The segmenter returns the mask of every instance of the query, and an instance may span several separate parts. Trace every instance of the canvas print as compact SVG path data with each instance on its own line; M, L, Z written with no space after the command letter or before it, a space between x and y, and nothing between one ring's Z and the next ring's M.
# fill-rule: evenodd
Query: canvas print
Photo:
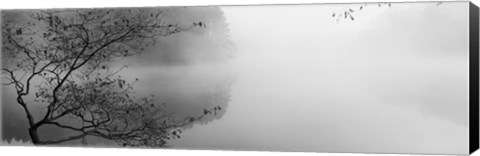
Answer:
M1 88L1 145L145 148L322 152L375 153L448 154L469 154L469 2L431 2L399 3L374 3L275 5L160 7L51 9L18 9L1 11Z

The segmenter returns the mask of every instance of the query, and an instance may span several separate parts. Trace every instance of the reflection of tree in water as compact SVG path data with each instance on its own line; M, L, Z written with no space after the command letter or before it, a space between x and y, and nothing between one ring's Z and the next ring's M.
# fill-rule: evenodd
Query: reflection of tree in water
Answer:
M203 112L201 112L195 111L189 114L189 116L197 116L202 115L199 113L203 113L205 115L209 115L204 117L204 119L199 121L199 123L205 124L211 122L216 119L220 119L226 113L228 106L229 103L231 99L230 91L231 89L231 83L232 82L228 81L227 82L217 86L212 86L212 88L211 89L207 89L203 94L202 92L199 98L199 99L204 104L199 107L195 108L195 110L201 109L203 106ZM219 109L215 111L209 111L208 108L212 108L216 106L218 106ZM213 114L211 115L208 114Z
M146 68L152 71L147 74L140 78L142 87L137 88L143 93L154 94L158 96L160 101L165 102L167 106L167 111L174 113L176 118L180 119L185 117L202 115L205 109L214 108L219 105L222 110L217 110L217 114L209 114L198 123L208 123L213 120L221 118L226 111L230 98L230 88L233 82L229 65L229 60L233 57L234 46L230 39L228 25L221 9L217 7L172 7L166 8L164 16L167 22L179 23L177 25L184 26L193 23L198 25L200 20L204 29L197 29L177 34L171 37L162 39L157 45L139 56L126 60L133 70L137 69L142 70ZM131 72L125 72L126 75Z
M27 115L28 130L31 141L35 144L57 144L72 141L79 141L86 144L89 137L96 137L112 141L122 146L136 146L165 147L171 139L180 138L181 128L199 121L204 122L209 115L216 115L225 109L217 104L227 105L228 101L228 90L215 87L201 101L209 105L195 105L203 108L199 110L189 108L177 109L181 113L170 112L168 107L175 104L156 103L154 96L135 96L136 89L133 83L139 79L131 80L123 79L114 67L123 64L116 59L126 59L137 53L148 52L147 48L170 52L164 61L177 63L161 65L191 65L195 66L199 63L225 62L229 54L221 54L228 42L226 25L223 19L223 27L216 27L217 23L206 20L221 12L218 8L208 7L188 11L180 8L140 9L55 10L12 13L5 16L8 21L2 27L2 37L3 41L2 54L12 58L8 63L3 59L4 68L2 70L4 78L3 82L13 87L17 94L16 103L24 109L22 113ZM159 37L172 37L173 46L164 49L153 46L160 41ZM184 12L180 20L189 21L184 16L203 15L202 19L196 18L186 23L174 22L174 17L180 17L178 13L169 17L167 13ZM59 128L63 134L56 134L56 138L45 138L45 133L59 132ZM190 112L185 110L198 111L198 114L180 115ZM38 107L46 107L40 111L30 107ZM7 136L7 138L25 138L20 136ZM222 30L223 35L211 30ZM202 50L191 53L196 48ZM202 52L211 52L202 56ZM200 13L204 8L207 13ZM175 50L181 47L188 49ZM19 16L21 20L14 20ZM58 129L52 131L44 129Z

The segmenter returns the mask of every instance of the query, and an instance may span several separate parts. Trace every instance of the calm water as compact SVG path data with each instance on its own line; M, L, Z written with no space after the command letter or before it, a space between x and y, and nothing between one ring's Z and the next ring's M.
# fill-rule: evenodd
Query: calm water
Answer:
M138 96L152 94L157 95L159 104L166 103L170 112L176 112L176 118L202 114L203 109L218 106L225 108L216 116L212 116L187 129L180 139L172 142L172 148L251 150L344 152L433 153L456 153L467 151L468 135L467 117L468 35L468 18L466 10L459 10L465 3L451 3L447 5L437 6L433 4L397 4L390 8L372 8L358 14L355 22L342 20L337 22L329 16L332 12L342 10L342 6L335 5L236 7L222 7L232 39L236 46L234 58L224 61L212 58L211 48L197 49L191 47L210 47L201 45L215 42L196 42L195 34L185 34L173 37L138 57L118 61L119 64L127 64L131 66L121 72L122 76L128 80L141 79L135 86ZM4 135L27 139L25 118L8 89L2 87L4 126L9 128ZM52 138L67 132L44 128L45 138ZM175 44L180 39L183 44ZM41 112L41 107L33 108ZM212 16L218 14L209 12Z

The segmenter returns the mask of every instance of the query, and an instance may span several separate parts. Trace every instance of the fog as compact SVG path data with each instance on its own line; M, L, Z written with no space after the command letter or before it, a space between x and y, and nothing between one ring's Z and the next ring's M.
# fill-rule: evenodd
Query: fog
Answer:
M217 116L212 116L186 129L181 138L170 143L172 148L289 151L403 153L446 154L466 154L468 150L468 17L467 2L446 2L441 5L434 3L393 3L391 7L378 7L372 3L360 11L354 13L355 21L332 18L332 12L342 11L348 8L360 8L359 4L253 6L228 6L205 8L201 7L173 8L167 11L168 22L177 22L184 25L201 20L207 24L207 29L198 29L167 37L138 56L117 60L111 64L113 68L129 65L119 74L127 80L139 79L134 88L138 96L153 94L158 97L158 104L166 103L168 111L175 112L177 118L202 114L203 109L218 106L225 108ZM2 88L3 137L28 139L24 114L12 99L8 89ZM69 132L49 130L45 135L56 135ZM231 40L234 46L227 39Z
M127 81L132 82L138 79L134 86L134 96L140 97L155 96L155 105L161 105L165 104L167 113L173 113L176 119L182 120L188 117L203 115L203 110L219 106L224 108L213 115L207 116L197 123L204 124L220 118L224 115L228 107L230 99L230 86L235 82L229 61L234 53L228 40L228 30L224 16L219 7L170 7L165 9L162 18L163 22L177 24L185 28L191 26L195 22L202 22L208 27L197 28L164 37L159 38L155 46L150 47L137 55L124 58L119 58L110 63L112 70L123 69L117 74ZM2 86L2 94L3 138L7 140L15 139L29 140L28 131L28 124L23 110L15 101L15 91L12 86ZM42 126L40 129L41 139L56 139L70 136L73 132L66 130L62 130L53 126ZM34 95L29 95L26 100L36 120L44 116L46 104L33 102ZM6 17L20 20L15 22L19 23L26 19L14 17L25 17L22 11L6 14ZM105 144L109 146L116 145L111 142L95 138L87 138L91 144ZM3 66L9 66L7 56L2 59ZM38 84L42 79L33 79L32 84ZM79 140L67 144L79 144ZM36 91L36 87L32 87L32 92ZM64 120L68 123L73 120ZM192 127L190 125L184 128Z
M337 21L331 17L332 13L349 7L356 8L361 5L240 6L222 7L230 26L233 39L239 50L233 62L238 77L232 89L232 100L228 111L221 120L202 126L197 126L184 133L184 137L175 143L175 147L203 149L262 150L287 151L411 153L440 153L444 154L463 153L468 152L468 93L468 11L464 9L468 3L446 3L438 6L434 3L394 3L391 8L371 5L355 15L356 21L344 20Z

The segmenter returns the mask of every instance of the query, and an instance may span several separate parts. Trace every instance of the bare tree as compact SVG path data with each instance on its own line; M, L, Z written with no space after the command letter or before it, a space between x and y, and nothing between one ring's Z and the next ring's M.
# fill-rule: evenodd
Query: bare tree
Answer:
M4 85L12 85L17 93L16 101L23 109L28 120L30 137L33 143L42 145L59 143L75 140L81 140L86 144L86 136L98 137L114 141L123 146L134 146L165 147L168 140L178 138L182 127L201 119L206 115L221 109L216 107L205 111L203 115L195 117L189 117L181 121L173 120L172 115L164 111L165 104L161 105L155 104L155 96L137 97L133 91L133 84L139 80L128 82L117 73L124 68L113 69L112 64L116 58L128 57L142 52L146 47L154 45L160 37L166 37L201 26L195 22L190 26L184 27L174 24L167 24L162 19L162 8L126 8L124 9L83 9L61 10L30 10L22 13L27 19L21 22L14 21L4 18L2 28L2 50L4 65L2 72ZM54 140L41 139L38 132L39 128L46 125L51 125L76 132L70 136ZM29 105L45 106L46 111L38 120L31 111ZM35 99L30 101L25 100L29 98Z

